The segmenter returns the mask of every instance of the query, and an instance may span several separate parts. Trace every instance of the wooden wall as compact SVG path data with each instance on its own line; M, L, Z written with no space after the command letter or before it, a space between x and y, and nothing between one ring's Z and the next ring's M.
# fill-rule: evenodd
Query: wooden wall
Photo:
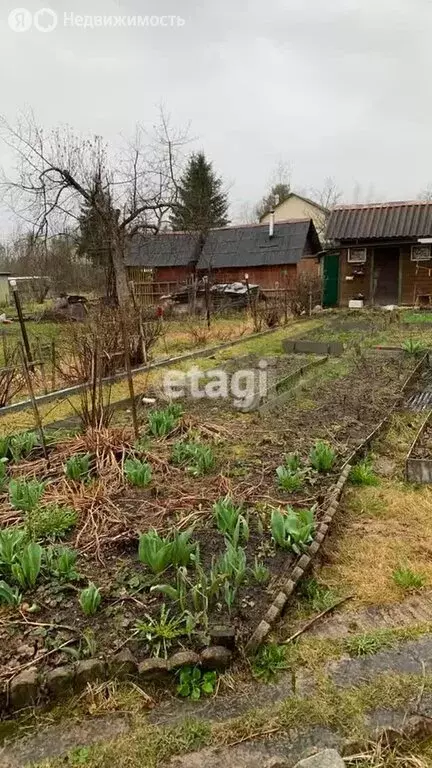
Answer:
M401 304L415 305L416 297L420 295L432 295L432 260L418 263L418 270L416 275L416 262L412 262L410 258L411 250L409 245L401 246L401 255L402 263L401 267L402 279Z
M411 244L401 244L400 249L400 268L399 272L400 286L400 304L405 305L414 305L419 295L432 295L432 259L427 262L420 262L416 273L416 262L411 261ZM366 304L371 304L371 275L373 246L368 246L367 251L367 261L364 267L364 277L355 276L353 281L346 281L346 275L353 275L354 271L362 265L349 264L347 260L348 248L340 248L339 301L339 306L347 306L350 299L354 298L359 293L364 294Z
M339 289L339 302L340 306L348 306L349 300L354 298L360 293L364 295L366 304L370 301L371 268L372 260L372 248L367 248L367 260L365 264L354 264L348 263L348 248L342 248L340 252ZM356 270L360 270L364 271L364 276L355 276L352 281L346 279L347 276L353 276Z

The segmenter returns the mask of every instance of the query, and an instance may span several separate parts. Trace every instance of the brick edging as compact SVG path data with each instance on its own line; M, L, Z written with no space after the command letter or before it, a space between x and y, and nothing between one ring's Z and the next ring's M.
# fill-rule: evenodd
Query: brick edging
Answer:
M333 518L338 508L341 495L349 474L351 466L346 464L340 475L331 498L331 501L325 515L317 528L313 542L309 546L297 562L263 618L258 625L247 642L246 649L247 653L253 653L264 641L285 607L288 600L316 557L324 541Z

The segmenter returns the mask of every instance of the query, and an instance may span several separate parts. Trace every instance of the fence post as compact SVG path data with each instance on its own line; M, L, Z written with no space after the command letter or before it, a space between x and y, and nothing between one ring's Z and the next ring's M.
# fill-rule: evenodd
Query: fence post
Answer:
M136 406L133 379L131 365L130 355L127 336L124 315L122 306L119 308L120 314L120 320L122 332L124 349L125 364L127 375L131 404L132 418L135 437L138 441L139 437L139 429Z
M27 331L24 320L19 294L18 292L16 280L10 279L9 282L12 291L20 325L24 346L25 352L27 356L28 364L28 369L34 374L34 366L32 362L32 355L28 337Z
M23 366L23 369L31 401L36 425L40 434L41 441L44 458L49 462L46 442L42 422L35 397L32 383L27 359L21 342L19 342L19 350Z
M56 347L55 340L51 340L51 353L52 375L52 391L55 391L56 383Z

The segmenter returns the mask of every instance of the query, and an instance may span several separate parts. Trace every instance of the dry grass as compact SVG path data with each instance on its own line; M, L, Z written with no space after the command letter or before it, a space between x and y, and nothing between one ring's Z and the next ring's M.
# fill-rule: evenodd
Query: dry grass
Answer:
M401 563L426 575L428 585L432 584L432 488L426 487L418 490L387 481L380 487L367 487L349 491L339 518L339 523L332 537L332 564L323 568L321 576L327 586L356 594L356 604L377 605L400 602L407 594L393 582L392 573Z

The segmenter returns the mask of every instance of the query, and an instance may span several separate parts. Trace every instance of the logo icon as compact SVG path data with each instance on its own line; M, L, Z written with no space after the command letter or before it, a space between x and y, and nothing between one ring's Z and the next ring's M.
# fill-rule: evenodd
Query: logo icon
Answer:
M35 27L38 31L45 32L51 32L57 27L58 19L56 12L49 8L42 8L34 14L33 21Z
M9 13L8 20L9 27L16 32L26 32L31 28L33 19L31 12L24 8L16 8Z

